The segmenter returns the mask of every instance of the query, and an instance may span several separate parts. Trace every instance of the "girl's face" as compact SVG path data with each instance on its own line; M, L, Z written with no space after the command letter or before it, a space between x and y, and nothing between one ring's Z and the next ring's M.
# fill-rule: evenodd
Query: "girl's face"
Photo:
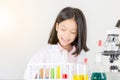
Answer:
M71 43L74 41L77 36L77 25L75 21L73 20L75 19L69 19L65 20L58 24L59 23L56 23L56 27L57 35L60 45L64 48L66 48L71 47Z

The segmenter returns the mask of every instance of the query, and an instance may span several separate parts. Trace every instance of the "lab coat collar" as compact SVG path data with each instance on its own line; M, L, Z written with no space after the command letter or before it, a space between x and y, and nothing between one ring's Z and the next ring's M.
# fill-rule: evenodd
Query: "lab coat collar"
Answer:
M71 54L75 52L76 50L75 46L71 46L73 47L71 51L69 52L65 49L58 43L57 42L58 47L61 52L65 52L69 54Z

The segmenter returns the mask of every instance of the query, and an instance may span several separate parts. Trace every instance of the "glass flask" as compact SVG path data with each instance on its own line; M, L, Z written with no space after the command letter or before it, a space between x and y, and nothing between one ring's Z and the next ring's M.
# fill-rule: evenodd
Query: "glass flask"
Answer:
M94 70L92 71L91 80L107 80L106 74L103 69L103 65L101 59L102 54L101 56L101 54L97 54L96 57L96 62L94 66Z

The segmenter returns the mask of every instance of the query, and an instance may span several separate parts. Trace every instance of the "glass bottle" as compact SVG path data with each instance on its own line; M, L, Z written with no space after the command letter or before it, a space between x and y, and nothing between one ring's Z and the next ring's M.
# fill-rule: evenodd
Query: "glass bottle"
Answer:
M103 54L99 53L97 54L96 55L96 62L94 66L94 70L92 71L91 80L107 80L106 74L103 69L102 59L102 55ZM99 48L101 45L101 41L99 41Z
M102 63L99 59L100 56L102 55L98 55L97 58L96 65L95 63L94 71L93 71L91 76L91 80L107 80L106 75L106 74L103 70L103 68ZM99 57L98 57L98 56L99 56Z

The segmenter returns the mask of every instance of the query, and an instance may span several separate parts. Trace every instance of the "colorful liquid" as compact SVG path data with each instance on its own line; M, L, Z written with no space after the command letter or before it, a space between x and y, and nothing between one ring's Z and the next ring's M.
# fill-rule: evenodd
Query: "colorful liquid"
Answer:
M105 73L95 72L96 73L92 73L91 80L108 80L106 78L106 74Z
M49 74L50 76L49 72L49 68L46 68L45 71L45 79L49 79Z
M51 68L51 79L54 79L55 77L54 68Z
M62 74L62 78L65 79L69 78L68 77L68 74Z
M43 79L44 71L42 67L39 71L39 78L42 79Z
M60 66L57 66L56 69L56 78L59 79L60 79L61 76L60 75L61 73Z
M86 74L87 75L82 74L80 75L76 74L74 75L73 76L73 80L88 80L88 75Z

